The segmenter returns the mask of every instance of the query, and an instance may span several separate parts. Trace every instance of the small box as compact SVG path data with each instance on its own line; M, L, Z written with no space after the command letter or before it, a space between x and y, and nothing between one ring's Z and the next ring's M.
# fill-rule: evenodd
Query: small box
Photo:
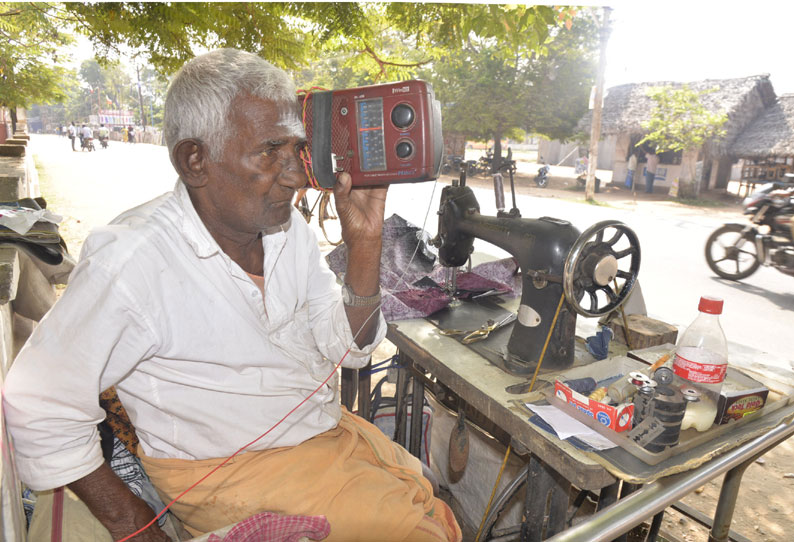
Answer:
M735 369L729 367L719 398L717 408L717 415L715 419L715 424L723 424L740 419L744 416L761 409L765 405L769 392L768 388L756 380Z
M573 390L567 386L560 380L555 380L555 394L557 398L575 407L584 413L593 418L605 426L617 432L628 431L632 426L634 406L632 403L621 404L615 407L600 402L589 398Z

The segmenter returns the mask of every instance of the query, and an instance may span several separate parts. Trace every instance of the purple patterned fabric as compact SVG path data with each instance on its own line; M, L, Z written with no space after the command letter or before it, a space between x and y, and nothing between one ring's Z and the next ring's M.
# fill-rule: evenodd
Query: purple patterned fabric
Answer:
M380 279L382 294L381 310L386 320L391 321L428 316L448 305L451 300L443 288L449 269L438 264L436 252L429 244L429 236L417 227L395 214L384 221ZM478 294L495 290L504 295L513 296L520 294L521 282L513 257L477 265L469 272L457 273L458 297L468 298ZM343 243L325 257L331 269L339 278L346 268L347 252ZM423 284L416 285L421 279Z

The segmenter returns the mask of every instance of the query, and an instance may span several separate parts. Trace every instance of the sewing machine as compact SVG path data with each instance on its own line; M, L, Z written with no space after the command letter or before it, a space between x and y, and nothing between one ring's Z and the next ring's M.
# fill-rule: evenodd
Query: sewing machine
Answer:
M617 309L628 297L636 281L640 262L640 247L636 234L622 222L611 220L599 222L581 233L570 222L550 217L527 219L500 213L499 217L483 216L472 189L456 181L443 189L440 201L438 235L434 240L442 265L455 268L465 264L473 250L474 239L479 238L502 248L516 259L522 278L522 292L516 320L506 345L501 348L500 359L490 360L514 375L532 375L545 347L542 365L544 369L564 369L573 365L576 315L598 317Z

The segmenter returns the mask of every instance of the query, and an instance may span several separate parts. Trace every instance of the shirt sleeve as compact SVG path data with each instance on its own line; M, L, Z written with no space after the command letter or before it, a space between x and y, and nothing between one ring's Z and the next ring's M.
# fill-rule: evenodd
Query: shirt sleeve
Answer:
M369 362L371 354L386 335L387 327L379 307L373 307L373 318L377 318L377 329L376 336L370 344L360 349L356 344L345 310L340 287L333 272L329 269L320 252L314 233L308 230L312 237L313 242L307 244L312 247L309 256L309 264L312 268L309 273L308 292L309 318L313 336L322 355L335 364L345 356L341 366L348 368L361 368Z
M50 489L78 480L98 468L103 460L96 425L106 417L98 402L99 393L121 380L139 361L151 355L157 342L150 322L133 297L126 282L100 263L88 259L81 262L71 274L69 288L41 322L12 365L3 389L3 408L8 428L14 443L16 464L20 478L34 490Z

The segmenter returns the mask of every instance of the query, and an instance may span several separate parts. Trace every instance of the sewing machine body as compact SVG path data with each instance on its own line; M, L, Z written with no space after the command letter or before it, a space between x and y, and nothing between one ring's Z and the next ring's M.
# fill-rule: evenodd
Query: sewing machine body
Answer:
M614 220L589 229L583 234L569 222L549 217L535 219L483 216L473 191L467 186L451 185L443 189L440 202L438 235L435 241L442 266L457 267L464 265L472 252L474 239L478 238L504 249L516 259L522 278L522 292L516 321L499 365L513 374L531 375L543 355L543 368L560 370L573 366L576 319L577 312L589 316L603 314L614 309L624 301L633 286L639 266L639 247L632 231ZM629 230L632 245L624 251L616 252L613 247L625 230ZM618 267L618 259L631 254L631 270L622 272ZM618 293L611 288L616 276L624 279L624 288ZM618 232L608 241L603 240L606 227L618 228ZM599 310L598 295L607 300L607 306ZM587 296L590 300L590 310L583 308L580 303Z

